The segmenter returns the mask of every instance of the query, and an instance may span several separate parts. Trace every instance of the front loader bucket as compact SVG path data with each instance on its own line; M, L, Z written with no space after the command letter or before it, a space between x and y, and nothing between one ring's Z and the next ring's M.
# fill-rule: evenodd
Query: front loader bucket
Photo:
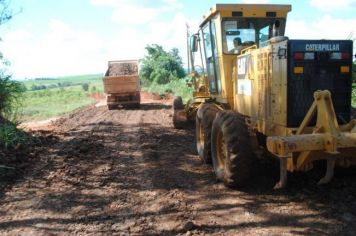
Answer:
M312 162L316 160L327 160L327 168L325 176L319 182L319 184L324 184L329 182L333 178L335 164L347 167L351 165L356 165L356 120L351 120L348 124L341 126L338 124L331 98L330 91L316 91L314 94L314 101L297 131L295 135L287 136L273 136L267 138L267 147L270 152L280 158L280 173L281 177L275 188L280 188L286 186L287 176L286 171L310 170L313 166ZM317 121L315 127L308 127L309 124L315 112L317 112Z

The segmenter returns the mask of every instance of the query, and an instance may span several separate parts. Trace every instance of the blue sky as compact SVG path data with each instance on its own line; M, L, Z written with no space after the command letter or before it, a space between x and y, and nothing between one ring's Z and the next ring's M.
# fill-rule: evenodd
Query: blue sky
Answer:
M292 4L292 12L288 15L286 35L294 39L321 39L345 39L349 36L356 39L356 0L302 0L290 1L268 0L245 1L179 0L63 0L11 0L11 7L15 13L18 12L12 20L0 27L0 36L3 40L0 44L0 50L11 63L10 69L16 79L25 78L98 73L104 73L108 60L127 59L140 59L145 55L145 45L156 43L161 45L167 50L177 46L184 61L186 57L185 38L185 24L189 23L194 32L202 17L214 3L257 3Z

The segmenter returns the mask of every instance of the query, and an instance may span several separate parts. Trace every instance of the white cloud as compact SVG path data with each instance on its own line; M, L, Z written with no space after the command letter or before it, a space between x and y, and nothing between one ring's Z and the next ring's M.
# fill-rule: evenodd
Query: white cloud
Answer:
M116 23L124 25L131 24L136 25L140 24L144 24L157 18L161 11L161 9L149 8L145 8L134 6L127 5L119 8L115 9L112 15L112 20ZM133 17L133 12L135 12L134 16Z
M174 47L179 49L182 57L185 61L186 55L186 23L193 22L193 26L197 25L198 20L191 20L178 11L183 7L183 4L176 0L159 0L154 2L147 0L121 0L117 1L113 0L90 0L93 5L113 7L112 19L114 23L124 26L125 30L120 30L115 38L120 38L120 44L122 45L124 41L126 45L124 49L126 52L130 47L132 54L126 53L126 55L138 55L142 58L145 52L144 47L149 44L157 44L162 45L164 49L169 50ZM120 45L116 45L115 48L121 47Z
M112 20L116 23L122 25L129 25L127 24L136 25L142 25L155 20L162 14L177 11L177 9L181 9L183 5L176 0L163 0L155 2L156 6L154 7L148 7L147 4L149 2L151 6L153 2L148 1L130 0L132 1L124 0L91 0L91 4L99 6L107 6L113 8Z
M73 27L64 21L56 19L50 20L44 32L32 32L30 26L7 34L4 38L4 52L12 64L11 68L15 73L15 78L34 77L41 77L105 72L108 60L137 59L143 58L146 52L145 47L149 44L158 44L163 46L166 51L174 47L179 49L183 59L186 60L186 23L191 21L178 11L183 5L176 0L162 0L155 2L159 7L154 8L149 0L91 0L92 5L112 7L112 21L120 26L113 27L110 35L97 35L94 30L84 31Z
M105 59L103 54L102 39L98 38L94 32L76 31L71 28L66 24L58 20L51 20L48 25L48 31L43 34L32 34L30 30L26 29L19 29L9 33L3 37L3 48L4 56L12 63L10 69L14 74L15 78L53 76L88 73L97 73L103 70L102 66L97 62Z
M335 19L328 15L326 15L314 22L308 22L300 20L290 20L287 22L286 35L291 39L327 39L331 40L336 39L342 40L347 39L354 39L354 47L353 52L356 53L356 18L352 19Z
M355 10L356 8L356 1L354 0L311 0L310 3L310 5L319 9L323 11L327 11L344 10Z
M128 5L142 7L149 5L151 5L154 3L150 0L92 0L90 1L92 5L102 6L117 7L123 7L124 5ZM168 7L178 9L182 8L183 4L176 0L157 0L154 2L157 6L164 7Z
M183 60L186 60L186 22L192 22L181 13L177 13L169 20L164 22L158 20L149 22L145 27L129 25L113 29L112 35L104 36L96 34L94 31L85 31L74 28L70 25L60 20L56 19L50 20L44 33L34 32L29 28L18 29L4 35L0 50L4 52L6 58L12 62L11 69L14 73L15 78L36 77L46 77L66 75L96 73L105 73L107 60L136 59L141 59L146 52L144 47L148 44L157 44L162 45L164 49L169 50L174 47L179 49Z
M323 17L313 22L308 22L300 20L288 20L287 22L286 35L291 38L308 39L347 39L347 36L352 32L356 33L356 18L352 19L335 19L328 15L324 15Z

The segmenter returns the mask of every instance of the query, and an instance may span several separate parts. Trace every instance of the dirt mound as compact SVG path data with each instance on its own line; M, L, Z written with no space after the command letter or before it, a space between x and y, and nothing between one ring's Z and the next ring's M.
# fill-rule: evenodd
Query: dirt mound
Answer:
M58 119L53 122L55 132L67 132L67 131L75 129L81 126L86 124L92 120L98 118L98 116L100 116L99 110L104 113L107 109L106 107L101 107L95 108L95 105L91 105L83 108L76 109L76 110L65 115Z
M56 138L52 135L39 132L34 133L28 133L28 138L26 142L22 144L19 144L13 147L3 148L5 147L0 147L0 196L2 195L4 190L9 186L22 177L30 168L39 156L40 151L44 149L46 145L54 144L52 142L56 142Z

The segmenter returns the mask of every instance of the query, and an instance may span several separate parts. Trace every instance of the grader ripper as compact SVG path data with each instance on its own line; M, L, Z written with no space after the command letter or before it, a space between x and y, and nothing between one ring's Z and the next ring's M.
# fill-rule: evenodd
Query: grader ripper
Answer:
M193 98L184 107L180 96L174 100L174 125L179 128L184 121L196 119L196 134L198 154L206 163L212 163L216 176L228 186L243 186L253 177L257 151L261 146L280 159L280 179L274 188L283 188L287 182L287 171L307 171L313 168L313 162L317 160L327 160L326 174L318 183L324 184L329 182L333 176L335 164L345 167L356 164L356 120L351 119L352 69L352 40L291 40L284 36L287 14L291 9L291 5L227 4L216 4L204 18L197 33L190 37L190 61L194 91ZM194 60L194 55L200 55L200 62Z

